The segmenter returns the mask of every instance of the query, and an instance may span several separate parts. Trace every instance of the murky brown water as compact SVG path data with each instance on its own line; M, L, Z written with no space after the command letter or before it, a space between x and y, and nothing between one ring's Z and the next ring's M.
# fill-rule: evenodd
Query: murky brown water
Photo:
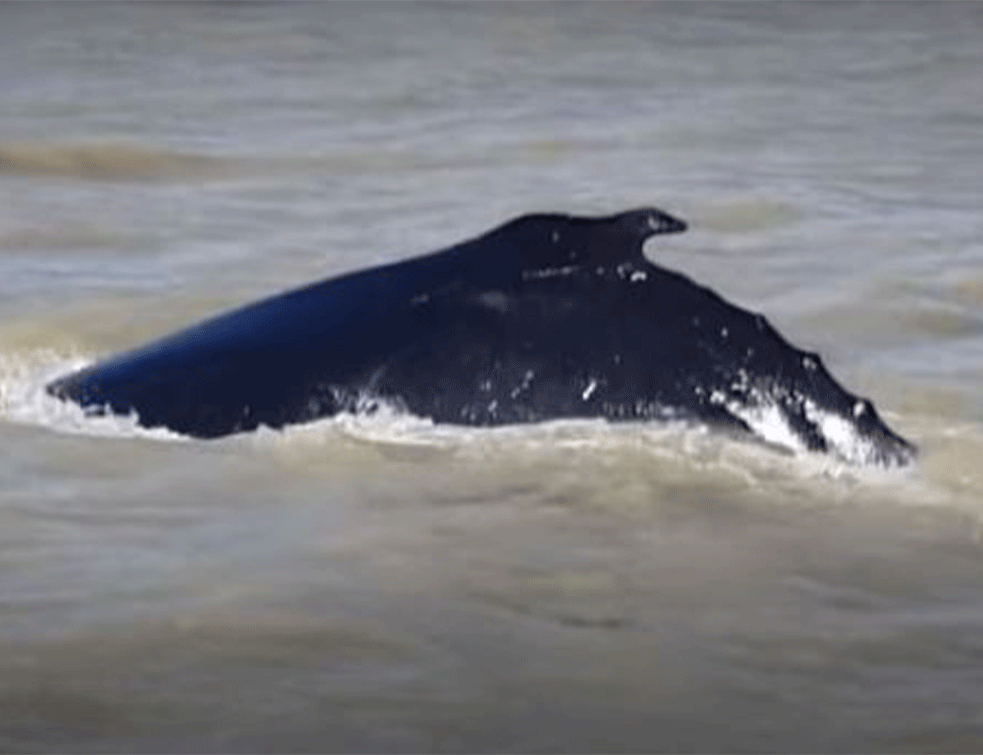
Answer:
M979 150L983 15L975 4L458 4L196 4L13 4L0 8L0 706L0 751L974 751L983 749L983 552L979 542L983 495L983 153ZM42 396L44 378L250 298L339 272L441 247L533 210L609 212L649 203L689 219L693 232L656 243L648 254L767 316L797 345L818 349L844 384L873 398L891 423L924 450L916 469L885 475L690 429L577 422L484 431L443 428L406 417L349 418L203 444L135 428L129 419L91 420Z

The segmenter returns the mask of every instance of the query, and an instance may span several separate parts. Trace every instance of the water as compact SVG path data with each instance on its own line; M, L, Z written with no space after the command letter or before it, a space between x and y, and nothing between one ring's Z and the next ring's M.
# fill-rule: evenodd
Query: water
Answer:
M977 4L327 4L173 4L14 4L0 8L0 751L969 751L983 747L983 553L979 541L983 510L983 154L978 147L983 115L983 14ZM484 431L440 427L407 417L345 418L212 442L193 442L119 418L92 420L42 395L44 379L224 308L331 274L436 249L531 210L606 213L651 203L691 221L691 233L656 240L646 253L762 313L796 345L817 350L844 385L873 399L890 424L922 447L919 465L901 474L860 469L693 429L572 422Z

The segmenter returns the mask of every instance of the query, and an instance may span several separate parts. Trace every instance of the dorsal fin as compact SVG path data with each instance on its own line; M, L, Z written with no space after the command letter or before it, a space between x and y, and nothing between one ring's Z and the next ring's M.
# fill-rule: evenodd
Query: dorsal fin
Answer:
M652 206L600 217L554 214L523 215L477 238L446 250L446 258L467 259L480 250L482 263L488 269L510 269L514 272L586 264L610 265L626 260L641 260L644 241L658 234L684 232L687 226L685 222Z
M514 244L513 249L518 253L513 261L521 267L559 266L589 264L613 264L626 260L639 260L642 256L642 246L647 239L658 234L680 233L687 229L686 223L656 208L649 207L635 209L609 216L589 217L554 214L529 215L518 218L491 232L485 238L497 237L496 241L505 249Z
M624 232L635 235L640 242L644 241L654 235L680 233L688 229L686 222L674 217L663 211L652 207L631 210L602 219L615 225Z
M586 265L607 267L629 261L640 263L643 259L642 246L647 239L658 234L680 233L688 228L686 223L656 208L647 207L601 217L590 217L559 214L530 214L516 218L480 236L440 251L354 274L375 276L384 269L389 277L395 268L399 268L413 280L414 296L466 281L470 284L500 285L506 281L547 276L566 269Z

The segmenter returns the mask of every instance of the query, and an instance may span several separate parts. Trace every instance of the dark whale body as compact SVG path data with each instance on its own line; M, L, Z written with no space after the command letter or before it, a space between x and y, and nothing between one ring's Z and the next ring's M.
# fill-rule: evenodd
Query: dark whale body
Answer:
M76 402L92 413L137 413L139 424L208 439L267 425L275 428L387 402L436 422L486 426L570 417L604 417L611 420L686 419L748 431L861 463L901 465L913 458L915 448L883 424L870 402L850 394L831 377L816 354L798 350L783 339L762 316L733 305L683 275L655 266L642 255L642 243L652 235L684 231L686 224L656 209L640 209L598 219L545 214L525 216L441 252L333 278L254 303L55 380L46 387L51 395Z

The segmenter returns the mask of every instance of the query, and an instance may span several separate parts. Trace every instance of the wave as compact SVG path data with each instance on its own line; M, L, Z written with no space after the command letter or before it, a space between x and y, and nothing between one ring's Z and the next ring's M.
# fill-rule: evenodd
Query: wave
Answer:
M246 167L243 161L232 158L155 149L125 143L51 144L39 142L0 142L0 175L35 176L51 176L104 181L159 181L215 179L232 177Z
M114 182L163 182L232 180L273 175L345 175L371 173L399 173L440 170L458 167L498 164L512 155L524 162L544 155L548 158L564 147L548 143L527 143L505 144L483 151L470 150L463 154L450 157L427 157L409 148L367 147L309 154L278 154L255 156L212 155L122 142L61 143L24 141L0 142L0 175L67 178L78 180Z
M773 444L729 438L724 434L710 432L703 426L685 422L631 423L610 423L602 419L566 419L528 425L510 425L494 428L478 428L440 424L408 414L383 402L373 402L371 411L342 414L314 422L275 430L264 428L245 436L232 436L231 442L253 442L261 445L291 443L320 445L328 438L340 438L376 444L442 448L454 447L463 453L468 449L481 449L485 452L497 449L523 447L529 452L537 448L606 448L643 442L676 449L681 455L718 455L721 443L732 443L759 448L772 447L768 452L801 457L805 451ZM0 353L0 420L44 426L59 431L97 435L143 436L168 439L185 437L169 431L149 430L138 425L136 416L91 416L73 403L52 398L43 387L57 376L80 369L94 361L92 356L75 350L34 347Z
M650 480L659 486L706 487L730 497L768 493L768 498L855 504L869 502L960 510L975 517L983 515L980 504L983 481L977 460L983 451L983 423L972 421L956 423L926 412L905 413L905 422L923 450L917 464L904 470L857 467L828 456L713 431L702 425L682 422L610 423L600 419L559 420L537 424L481 428L441 425L382 406L372 414L345 414L279 430L264 428L218 441L230 452L276 457L293 465L322 467L326 457L351 456L355 449L370 450L375 462L426 463L441 460L470 469L515 470L515 464L569 468L569 476L578 477L580 464L599 466L610 474L612 484ZM43 388L53 377L90 365L94 357L78 351L36 347L0 352L0 422L40 427L69 435L193 443L190 438L165 430L140 427L135 416L90 416L75 404L50 397ZM585 454L581 461L571 464L571 455Z

